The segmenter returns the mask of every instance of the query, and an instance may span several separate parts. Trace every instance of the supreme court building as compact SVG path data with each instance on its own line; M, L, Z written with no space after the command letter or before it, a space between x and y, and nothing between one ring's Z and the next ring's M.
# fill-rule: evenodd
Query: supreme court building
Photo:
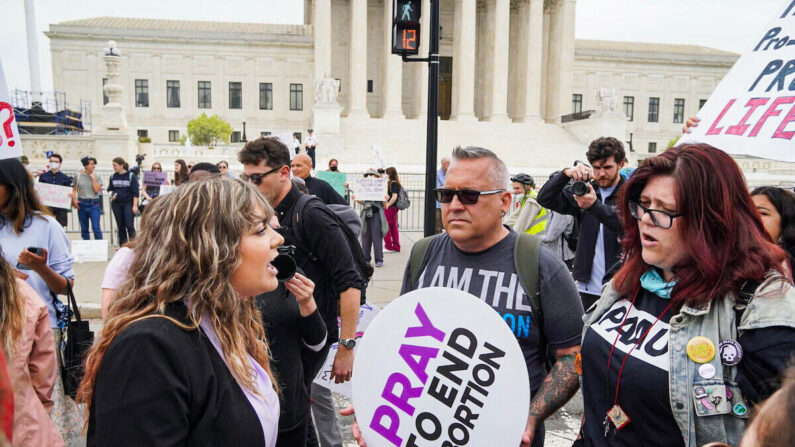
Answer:
M289 25L209 22L99 17L49 25L55 90L65 91L68 97L90 99L94 105L95 132L128 130L132 146L137 136L149 136L156 147L178 147L188 121L203 113L219 115L233 126L232 142L241 141L244 121L248 140L260 135L316 129L320 162L336 156L343 164L365 166L373 162L373 144L381 147L386 164L421 167L424 160L427 105L427 63L403 63L400 57L392 54L392 0L305 0L304 24ZM442 0L439 93L439 153L446 156L455 145L479 145L496 151L513 170L523 168L545 172L583 158L589 140L599 136L613 136L632 143L634 161L664 149L669 141L680 134L684 118L696 112L740 55L700 46L575 39L575 0ZM122 52L117 75L109 76L109 64L103 50L112 39ZM420 56L427 55L430 0L415 0L423 4ZM108 109L108 92L118 96L119 109ZM122 111L122 127L106 114Z

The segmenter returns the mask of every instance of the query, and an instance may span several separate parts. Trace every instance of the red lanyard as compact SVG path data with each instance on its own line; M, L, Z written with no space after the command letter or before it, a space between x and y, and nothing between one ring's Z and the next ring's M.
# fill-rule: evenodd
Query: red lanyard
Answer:
M670 308L672 303L669 302L668 306L662 311L654 322L641 336L638 340L627 353L621 364L618 374L614 402L614 406L617 405L617 401L619 393L621 377L625 363L630 356L632 352L645 338L654 326ZM618 333L615 340L612 345L608 358L607 367L607 372L606 376L609 384L610 365L611 364L612 356L618 340L621 335L624 324L640 292L640 287L636 292L632 300L618 329Z

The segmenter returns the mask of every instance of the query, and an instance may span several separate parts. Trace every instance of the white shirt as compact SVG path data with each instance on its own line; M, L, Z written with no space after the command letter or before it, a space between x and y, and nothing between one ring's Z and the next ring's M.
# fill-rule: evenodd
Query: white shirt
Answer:
M319 142L318 142L317 138L314 137L314 135L309 135L306 139L305 146L309 147L313 147L317 146Z

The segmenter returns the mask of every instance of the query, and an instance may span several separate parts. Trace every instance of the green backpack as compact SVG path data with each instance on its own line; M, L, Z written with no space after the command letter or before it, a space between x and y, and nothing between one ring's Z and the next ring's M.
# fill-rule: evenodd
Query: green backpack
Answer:
M532 308L533 317L538 325L542 341L544 337L543 326L543 315L541 306L539 280L539 254L540 240L537 236L528 234L518 234L514 248L514 260L516 273ZM423 268L427 264L428 256L428 248L432 239L440 235L434 235L422 239L416 242L412 248L409 260L410 276L412 288L416 285Z

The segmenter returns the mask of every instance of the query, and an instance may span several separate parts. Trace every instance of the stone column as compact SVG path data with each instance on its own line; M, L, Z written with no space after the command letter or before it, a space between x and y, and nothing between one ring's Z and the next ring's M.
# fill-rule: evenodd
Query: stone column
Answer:
M476 2L472 0L456 0L455 9L453 75L453 88L451 120L462 121L475 121L474 106L475 64L476 32Z
M403 118L402 105L402 79L403 63L400 57L391 53L392 47L392 36L393 2L390 0L384 0L384 50L382 70L383 74L383 99L382 118L390 119Z
M349 83L348 96L349 102L348 117L364 118L369 117L366 104L367 69L367 0L350 0L350 15L351 25L349 55Z
M492 76L490 112L487 121L496 122L501 121L508 122L507 107L508 74L509 58L509 38L510 16L510 0L493 0L492 6L493 10L493 28L494 32L492 65L491 63Z
M572 112L571 108L573 88L573 77L575 53L575 18L576 0L560 0L561 32L559 86L560 103L561 107L561 116Z
M556 4L551 8L547 61L546 101L544 118L547 123L559 123L562 112L561 103L561 59L563 32L563 27L561 11L561 4L562 0L556 0Z
M570 107L572 90L575 42L574 32L575 22L575 10L576 0L557 0L551 15L547 70L547 82L545 120L551 123L560 122L560 116L571 112Z
M424 118L427 116L428 94L428 65L425 63L416 63L417 67L415 81L415 110L417 111L416 118ZM431 7L430 0L422 0L422 10L420 35L421 40L418 57L428 57L430 33Z
M520 122L541 121L542 64L543 54L543 0L529 0L527 11L527 17L523 17L526 29L524 34L527 40L524 47L526 49L524 70L525 74L524 96L523 101L524 105L523 114L520 118Z
M314 0L314 14L313 18L314 34L314 67L315 65L314 78L316 81L331 75L331 0Z

